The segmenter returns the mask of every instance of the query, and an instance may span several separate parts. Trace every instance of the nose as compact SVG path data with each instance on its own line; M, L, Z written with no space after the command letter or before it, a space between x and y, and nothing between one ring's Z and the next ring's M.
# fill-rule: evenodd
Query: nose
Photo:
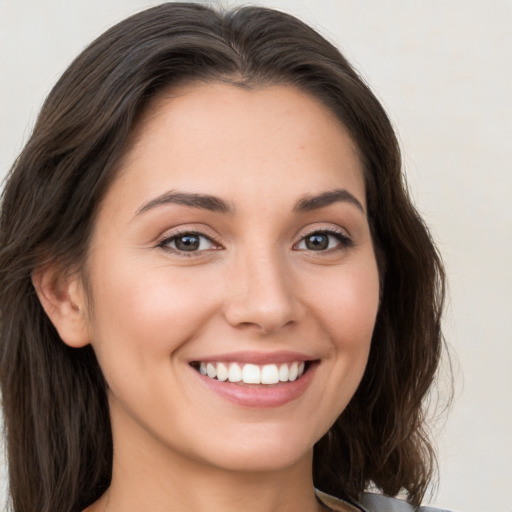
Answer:
M297 284L290 269L279 255L267 253L258 255L241 256L229 276L229 296L226 301L224 309L224 315L229 324L237 328L253 329L263 334L270 334L298 322L304 313L302 305L297 296Z

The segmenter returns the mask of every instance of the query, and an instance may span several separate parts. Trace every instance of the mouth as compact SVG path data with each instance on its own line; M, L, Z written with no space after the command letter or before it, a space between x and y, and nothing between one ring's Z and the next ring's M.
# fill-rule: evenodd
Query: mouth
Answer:
M216 381L238 384L268 386L293 382L301 378L309 369L314 361L293 361L260 365L251 363L219 361L194 361L189 364L202 375Z
M199 381L210 391L236 405L248 408L273 408L296 402L306 391L314 380L316 369L320 366L321 360L302 353L287 351L278 351L270 353L251 351L239 351L201 358L189 362L190 369L199 377Z

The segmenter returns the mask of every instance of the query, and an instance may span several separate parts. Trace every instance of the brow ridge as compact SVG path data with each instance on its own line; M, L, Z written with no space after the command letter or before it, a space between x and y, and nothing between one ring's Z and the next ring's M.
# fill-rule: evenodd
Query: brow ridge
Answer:
M346 202L355 206L364 214L366 215L364 208L360 201L346 189L335 189L333 190L314 195L307 195L300 199L294 208L294 211L299 212L308 212L326 207L338 202Z
M196 208L203 209L214 212L234 214L234 206L220 198L211 195L205 194L183 192L169 191L147 202L138 209L136 215L139 215L148 211L156 207L168 204L176 204Z

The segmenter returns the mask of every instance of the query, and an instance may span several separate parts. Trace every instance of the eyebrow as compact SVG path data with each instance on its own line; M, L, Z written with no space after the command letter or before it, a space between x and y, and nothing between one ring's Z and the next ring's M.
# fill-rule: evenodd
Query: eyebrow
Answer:
M196 208L203 209L214 212L234 214L235 210L234 206L220 198L206 194L179 192L169 191L151 200L143 205L137 210L136 215L139 215L156 207L168 204L176 204Z
M308 195L299 200L296 205L293 211L300 212L307 212L323 208L339 202L352 204L358 208L362 213L366 215L365 211L360 201L346 189L337 189L325 192L315 195Z
M206 194L193 193L169 191L149 201L141 206L136 212L136 216L140 215L156 207L169 204L176 204L210 211L218 213L235 214L235 207L226 201L218 197ZM364 208L357 198L345 189L336 189L331 191L327 191L316 195L307 195L300 199L296 204L293 211L302 213L312 211L326 207L339 202L345 202L354 205L365 215Z

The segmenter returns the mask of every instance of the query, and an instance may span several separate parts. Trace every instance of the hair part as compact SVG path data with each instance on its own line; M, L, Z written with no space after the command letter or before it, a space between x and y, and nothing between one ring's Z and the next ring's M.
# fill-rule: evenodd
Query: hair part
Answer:
M112 440L105 382L91 346L76 350L65 345L41 307L31 282L31 273L37 268L50 262L69 272L83 269L97 209L120 168L132 133L149 102L168 88L194 82L222 82L247 87L283 84L295 86L321 101L346 126L357 147L364 168L369 220L381 275L381 300L366 372L356 394L326 436L317 443L314 454L314 486L329 493L355 500L371 484L391 496L403 491L414 505L420 502L435 469L435 455L424 425L424 401L437 371L442 345L440 321L444 294L444 270L427 228L409 200L403 181L399 147L391 125L380 103L338 50L309 27L288 14L251 6L224 13L199 4L166 3L132 16L104 33L78 56L52 90L44 104L29 141L12 168L4 193L0 223L0 376L7 440L11 499L13 511L82 510L101 496L110 483L112 468Z

